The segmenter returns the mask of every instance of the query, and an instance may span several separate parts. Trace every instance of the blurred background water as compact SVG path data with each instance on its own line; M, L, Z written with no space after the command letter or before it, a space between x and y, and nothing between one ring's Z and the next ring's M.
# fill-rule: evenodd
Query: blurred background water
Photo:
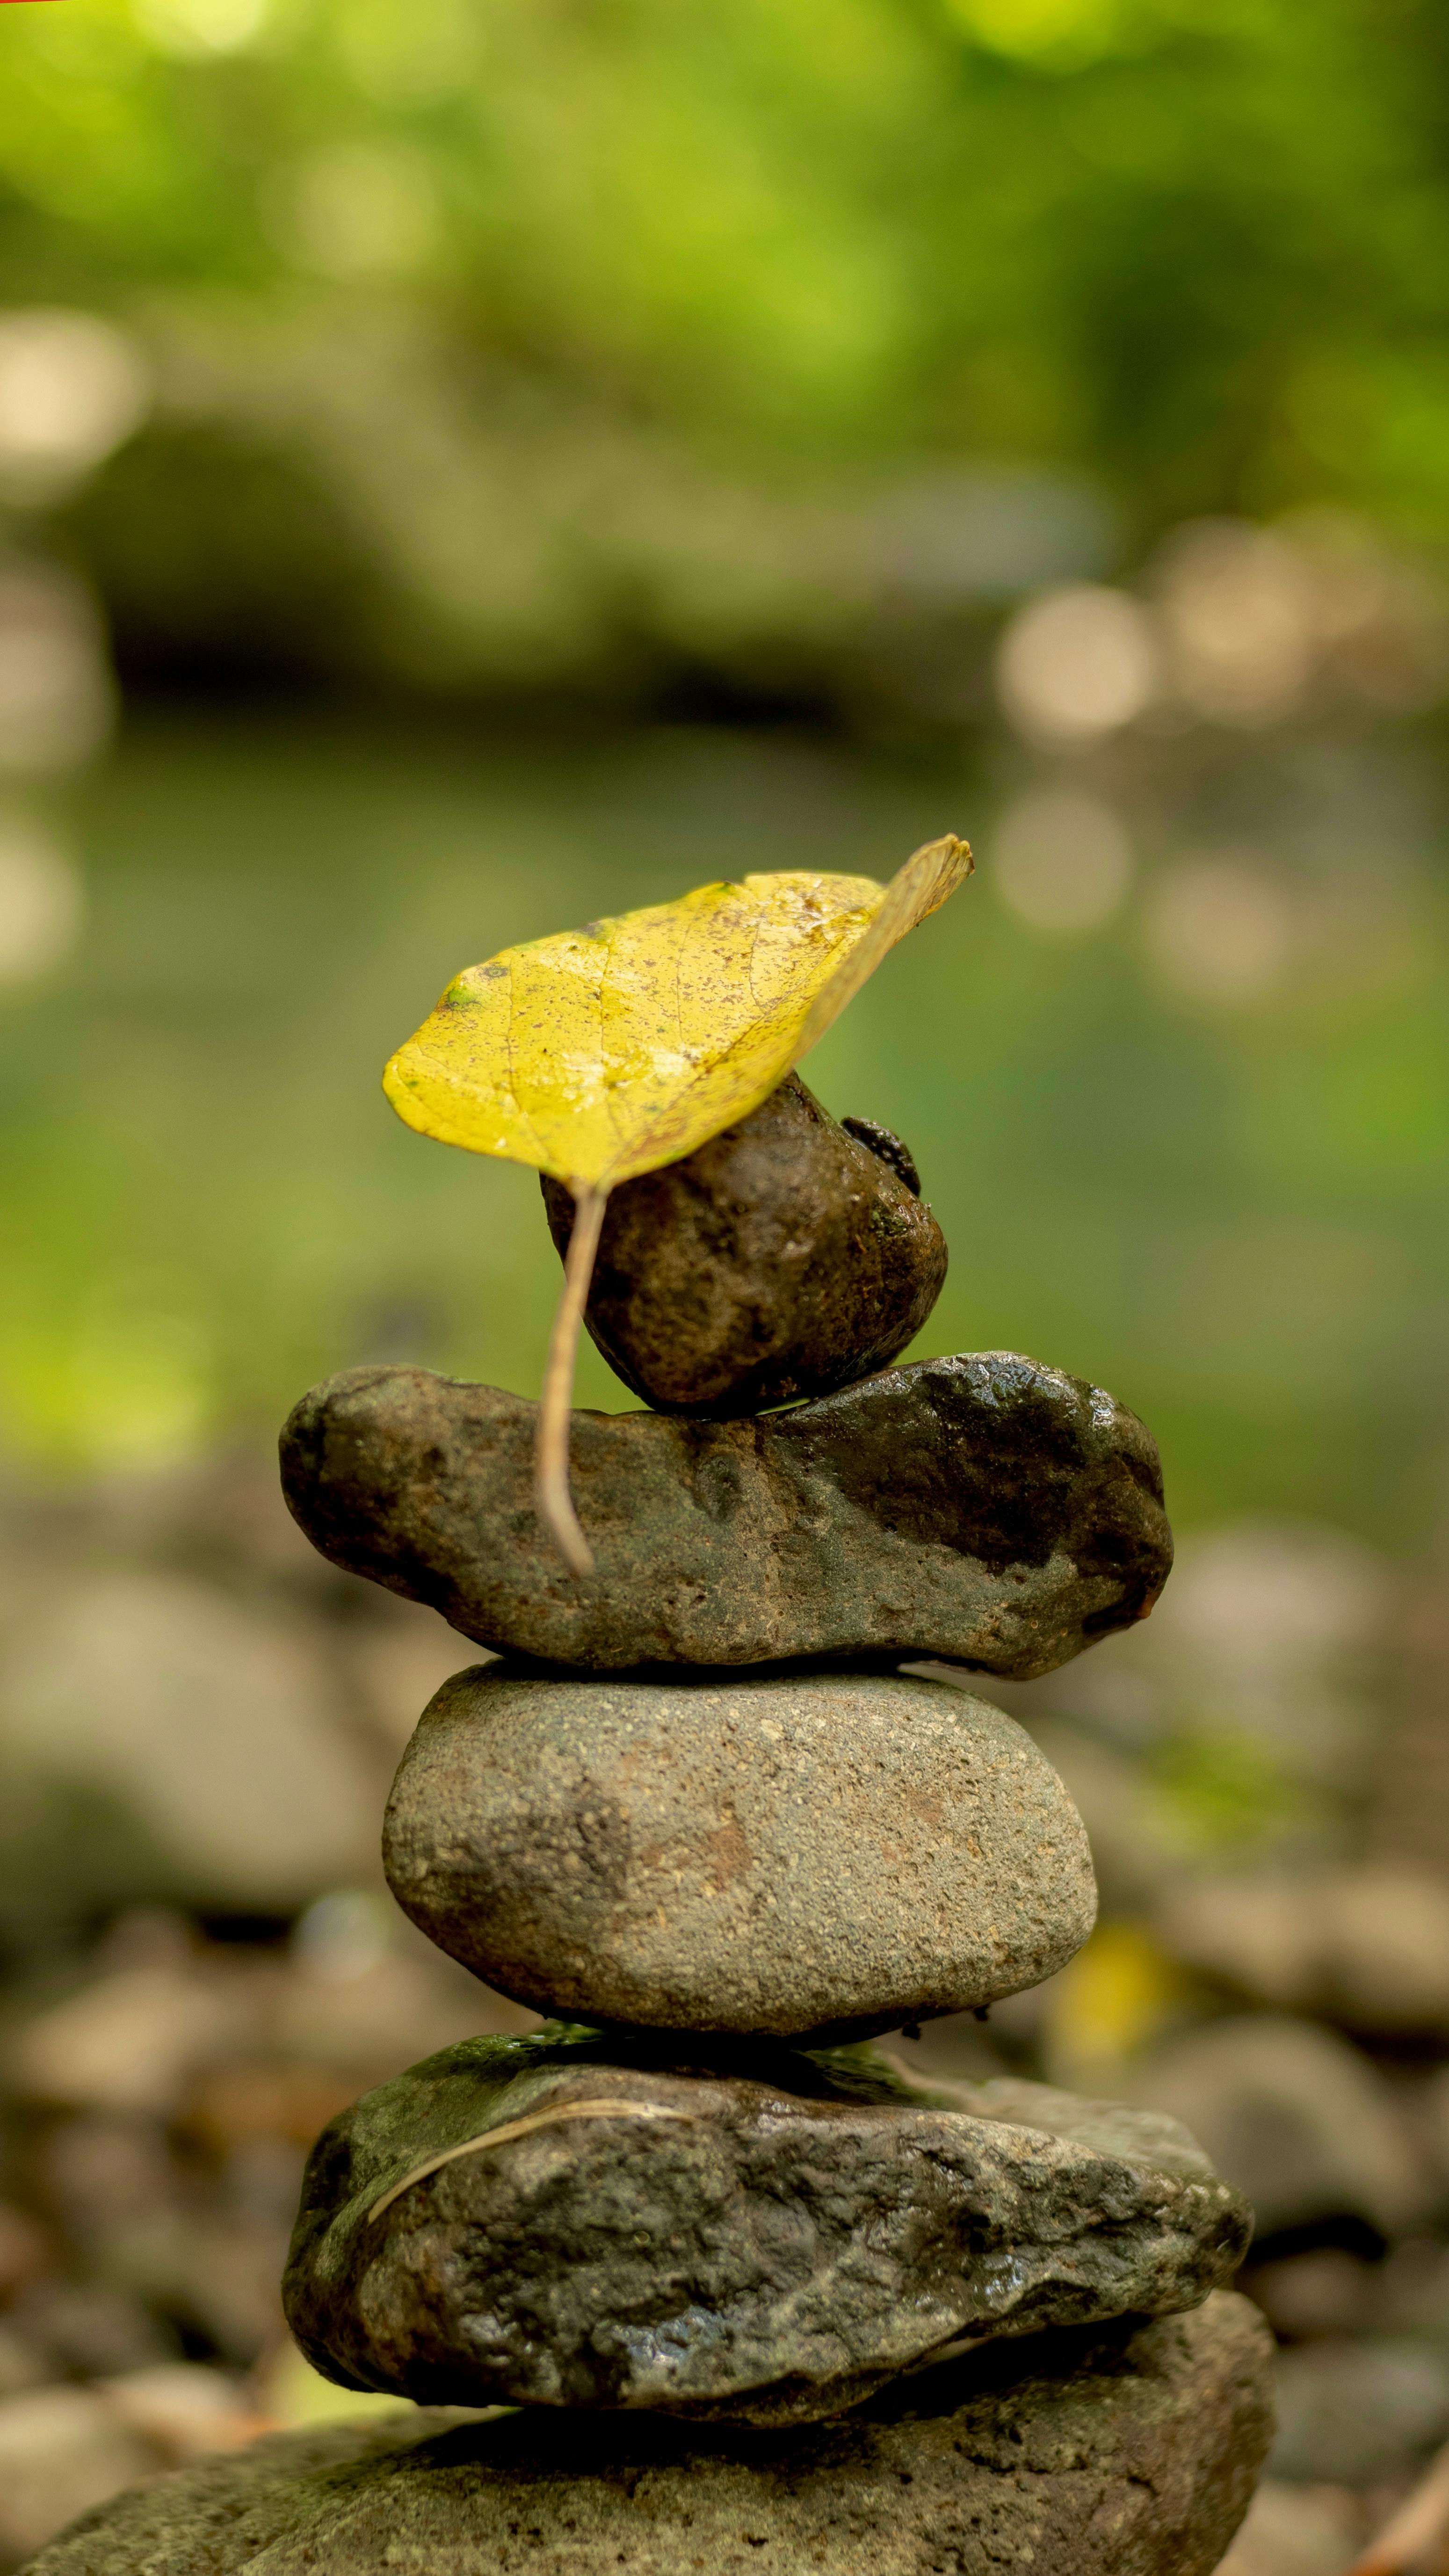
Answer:
M638 0L56 0L0 22L0 1946L8 2112L0 2214L0 2452L23 2493L0 2511L0 2565L126 2477L324 2402L283 2344L274 2285L305 2146L332 2108L460 2030L527 2023L418 1945L380 1892L375 1825L392 1760L460 1641L313 1561L274 1498L274 1430L306 1383L353 1361L402 1357L535 1391L557 1272L531 1175L420 1143L384 1107L379 1068L459 966L510 942L756 868L890 869L948 827L976 845L977 880L884 967L807 1068L831 1109L884 1119L910 1141L954 1256L921 1350L1015 1347L1111 1385L1159 1436L1182 1560L1151 1628L1008 1700L1060 1763L1094 1834L1105 1921L1073 1970L990 2025L927 2030L921 2064L1029 2071L1178 2107L1258 2205L1252 2287L1284 2343L1284 2435L1237 2576L1334 2576L1449 2431L1449 727L1449 31L1427 0L752 0L723 15ZM628 1401L588 1349L579 1400Z

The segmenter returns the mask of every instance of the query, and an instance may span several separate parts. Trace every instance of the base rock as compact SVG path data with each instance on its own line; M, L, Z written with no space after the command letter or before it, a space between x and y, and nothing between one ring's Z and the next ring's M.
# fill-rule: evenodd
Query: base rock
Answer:
M1176 2123L1017 2082L917 2093L867 2053L739 2049L734 2063L680 2057L688 2041L554 2031L534 2039L465 2041L380 2088L332 2122L312 2150L283 2291L289 2322L307 2356L331 2379L433 2403L644 2409L758 2424L800 2423L839 2411L948 2343L1188 2308L1230 2278L1247 2245L1246 2210Z
M1030 2576L1210 2576L1242 2519L1271 2433L1271 2337L1245 2299L1219 2293L1192 2315L999 2346L918 2375L848 2417L791 2434L707 2436L658 2421L516 2415L479 2423L425 2414L279 2436L126 2496L76 2525L34 2560L30 2576L284 2576L593 2576L603 2568L648 2576L932 2576L1030 2568Z
M1013 1354L986 1354L915 1363L789 1411L739 1422L574 1412L569 1446L572 1495L598 1566L588 1579L571 1577L533 1510L536 1404L409 1366L356 1368L308 1392L291 1414L281 1438L283 1492L302 1529L333 1562L434 1607L460 1632L498 1650L597 1671L660 1664L733 1665L847 1657L938 1656L1020 1679L1047 1672L1149 1610L1172 1563L1157 1450L1143 1424L1101 1389Z

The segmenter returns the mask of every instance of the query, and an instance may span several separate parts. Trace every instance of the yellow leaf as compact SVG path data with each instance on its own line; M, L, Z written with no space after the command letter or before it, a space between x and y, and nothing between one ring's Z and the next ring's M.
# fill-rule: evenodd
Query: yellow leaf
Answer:
M869 878L790 871L707 885L668 903L515 947L459 974L427 1021L387 1064L383 1088L400 1117L422 1133L466 1149L527 1163L569 1184L577 1205L542 1393L536 1477L537 1508L576 1575L592 1573L594 1561L568 1495L567 1455L574 1358L607 1196L615 1185L682 1158L756 1109L838 1016L891 946L942 903L973 867L968 845L950 835L915 852L886 887Z
M1191 1983L1135 1924L1120 1922L1099 1923L1085 1946L1051 1984L1045 2034L1052 2081L1085 2091L1119 2079L1123 2066L1149 2045L1182 2009Z
M788 872L705 886L677 900L516 947L459 974L427 1021L389 1062L383 1079L387 1097L406 1123L441 1141L532 1165L576 1187L604 1189L683 1157L757 1108L838 1015L890 947L945 899L972 866L967 845L949 836L917 852L886 887L868 878Z
M409 2409L408 2401L378 2393L345 2389L328 2381L312 2368L290 2337L263 2376L260 2398L261 2410L270 2427L300 2428L359 2418L388 2410L403 2422Z

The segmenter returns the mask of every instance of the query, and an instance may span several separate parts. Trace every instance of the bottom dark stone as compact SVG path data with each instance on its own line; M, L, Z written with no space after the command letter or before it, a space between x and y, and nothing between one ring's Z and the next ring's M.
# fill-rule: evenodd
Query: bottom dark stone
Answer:
M407 2411L365 2425L281 2436L130 2493L77 2524L32 2561L31 2576L293 2576L588 2576L622 2567L631 2576L861 2576L987 2576L1006 2567L1057 2576L1209 2576L1243 2517L1271 2435L1271 2339L1257 2310L1241 2297L1221 2292L1187 2315L996 2345L901 2381L853 2414L786 2433L700 2434L667 2419L525 2412L478 2420Z

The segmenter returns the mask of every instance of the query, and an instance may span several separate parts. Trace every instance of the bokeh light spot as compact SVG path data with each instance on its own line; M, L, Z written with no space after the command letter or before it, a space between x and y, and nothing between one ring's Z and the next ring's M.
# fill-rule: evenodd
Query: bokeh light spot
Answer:
M340 281L406 273L422 264L436 246L439 229L437 203L425 165L405 152L372 145L347 143L323 148L285 175L269 193L268 210L280 244L299 265Z
M1143 714L1158 692L1158 652L1148 613L1127 595L1102 584L1077 584L1048 592L1027 603L1007 626L998 656L998 685L1007 715L1024 736L1049 743L1084 743L1116 732Z
M140 31L155 51L187 60L245 50L263 30L268 13L267 0L135 0L135 15Z
M99 464L138 427L149 405L150 388L146 363L131 338L106 320L81 312L38 307L0 313L0 484L25 496L33 489L47 495Z
M1229 852L1183 859L1161 875L1152 891L1147 913L1148 949L1157 972L1167 986L1195 999L1228 1005L1249 1002L1278 985L1290 963L1295 943L1293 913L1286 891L1248 854Z
M46 975L66 959L79 937L85 914L84 890L77 867L62 846L36 819L0 816L0 989L26 985Z
M1174 684L1183 701L1200 717L1245 726L1269 726L1294 712L1305 698L1313 671L1315 640L1315 596L1310 571L1296 549L1274 530L1224 520L1196 522L1178 531L1159 558L1160 599Z
M952 0L953 15L977 40L1003 54L1029 60L1059 56L1076 66L1112 51L1124 32L1126 13L1119 0Z
M1119 909L1132 878L1132 853L1126 830L1114 810L1099 799L1074 791L1042 789L1026 792L1007 807L997 825L990 852L990 878L1006 907L1034 930L1067 936L1081 935L1101 927Z

